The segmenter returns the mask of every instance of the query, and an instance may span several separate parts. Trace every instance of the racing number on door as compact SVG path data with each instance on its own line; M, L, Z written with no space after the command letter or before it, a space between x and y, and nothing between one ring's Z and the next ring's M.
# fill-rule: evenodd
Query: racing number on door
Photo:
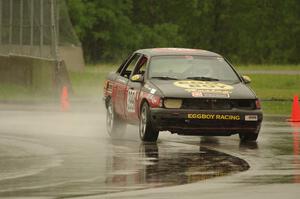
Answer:
M127 111L130 112L135 112L135 105L136 91L131 89L128 90L127 101Z

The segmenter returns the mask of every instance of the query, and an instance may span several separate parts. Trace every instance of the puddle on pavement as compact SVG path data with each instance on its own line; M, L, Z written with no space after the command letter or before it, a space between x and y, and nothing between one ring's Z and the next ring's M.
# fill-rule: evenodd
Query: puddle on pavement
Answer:
M156 144L147 143L145 144L134 141L108 141L107 145L108 149L106 159L102 161L104 168L100 173L95 173L95 178L91 179L85 179L73 181L66 181L58 184L45 187L26 189L26 188L14 191L2 192L0 196L45 196L76 197L112 193L124 191L144 189L185 184L208 179L220 176L224 176L243 171L248 170L249 166L247 162L239 158L203 147L185 144L169 142L164 142Z
M285 120L280 121L280 125L276 126L272 125L278 121L269 120L270 126L265 125L262 134L263 138L262 142L258 141L260 145L259 150L254 150L250 151L254 154L247 153L243 153L249 158L253 160L252 161L257 163L256 167L253 173L249 174L243 178L239 179L238 183L263 184L300 184L300 123L290 123Z
M42 145L55 149L55 153L37 155L33 152L40 152L46 149L36 148L31 152L20 157L30 161L27 165L34 169L38 169L37 164L53 156L63 159L55 167L39 172L35 175L1 180L0 197L30 197L39 196L68 197L104 194L125 191L186 184L249 170L248 162L220 151L231 151L246 157L249 162L253 162L253 169L230 182L255 184L286 183L300 183L300 126L290 126L282 119L275 118L275 120L267 120L264 125L258 143L238 144L238 138L230 138L202 137L199 144L199 139L192 137L188 139L181 137L169 138L156 144L147 143L143 144L136 140L127 140L113 141L105 137L94 137L94 132L85 137L81 134L65 141L58 133L39 140ZM8 145L7 140L1 139L7 144L0 147L2 160L10 151L9 157L19 152L23 154L22 147L15 149L16 143ZM9 164L2 171L1 176L10 174L13 169L18 170L17 166L5 160L2 164ZM23 146L33 146L30 141ZM27 166L24 160L20 166ZM19 156L16 163L21 164ZM211 150L211 148L217 148L219 151ZM65 137L70 137L67 131Z
M243 171L248 170L249 166L247 162L239 158L227 154L201 147L192 146L192 148L184 146L171 146L163 144L154 144L146 143L139 146L139 158L135 160L134 153L130 155L124 154L120 151L115 153L107 166L108 170L108 175L106 179L105 186L108 190L121 191L132 189L140 189L185 184L199 181Z

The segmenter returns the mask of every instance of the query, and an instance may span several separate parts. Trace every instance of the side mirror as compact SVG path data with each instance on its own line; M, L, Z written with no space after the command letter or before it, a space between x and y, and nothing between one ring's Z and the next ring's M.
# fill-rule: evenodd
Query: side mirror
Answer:
M249 76L243 75L242 78L243 79L245 84L247 84L251 83L251 78Z
M134 75L129 79L133 82L143 82L144 80L144 79L143 75L139 74L135 74L137 75Z

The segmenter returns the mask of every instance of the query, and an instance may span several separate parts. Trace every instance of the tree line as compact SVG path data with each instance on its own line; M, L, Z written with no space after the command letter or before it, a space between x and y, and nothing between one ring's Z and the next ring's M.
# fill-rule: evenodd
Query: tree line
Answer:
M67 0L70 17L83 48L85 57L88 62L119 61L136 49L158 47L176 47L197 48L209 50L222 54L234 63L251 64L300 64L300 0L294 0Z

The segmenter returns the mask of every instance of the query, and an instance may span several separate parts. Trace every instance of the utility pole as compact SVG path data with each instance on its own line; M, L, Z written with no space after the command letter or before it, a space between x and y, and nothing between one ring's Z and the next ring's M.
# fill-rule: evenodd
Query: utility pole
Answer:
M13 19L13 0L10 0L10 6L9 10L10 8L9 21L9 53L11 53L12 47L11 48L12 42L12 35Z
M0 0L0 46L2 43L2 29L3 31L2 24L2 12L3 14L2 5L2 0Z
M54 59L57 60L59 59L58 50L57 29L58 23L56 24L55 10L58 9L57 2L55 0L51 0L51 32L51 48L52 54Z
M23 2L24 4L23 0L20 0L20 27L19 25L20 29L19 38L19 42L21 49L22 52L23 42L23 18L24 16L23 11L23 7L24 5Z
M32 55L34 44L34 27L33 29L34 23L34 0L30 0L30 54Z
M44 0L40 0L40 57L43 57L43 46L44 40L43 42L44 38Z

